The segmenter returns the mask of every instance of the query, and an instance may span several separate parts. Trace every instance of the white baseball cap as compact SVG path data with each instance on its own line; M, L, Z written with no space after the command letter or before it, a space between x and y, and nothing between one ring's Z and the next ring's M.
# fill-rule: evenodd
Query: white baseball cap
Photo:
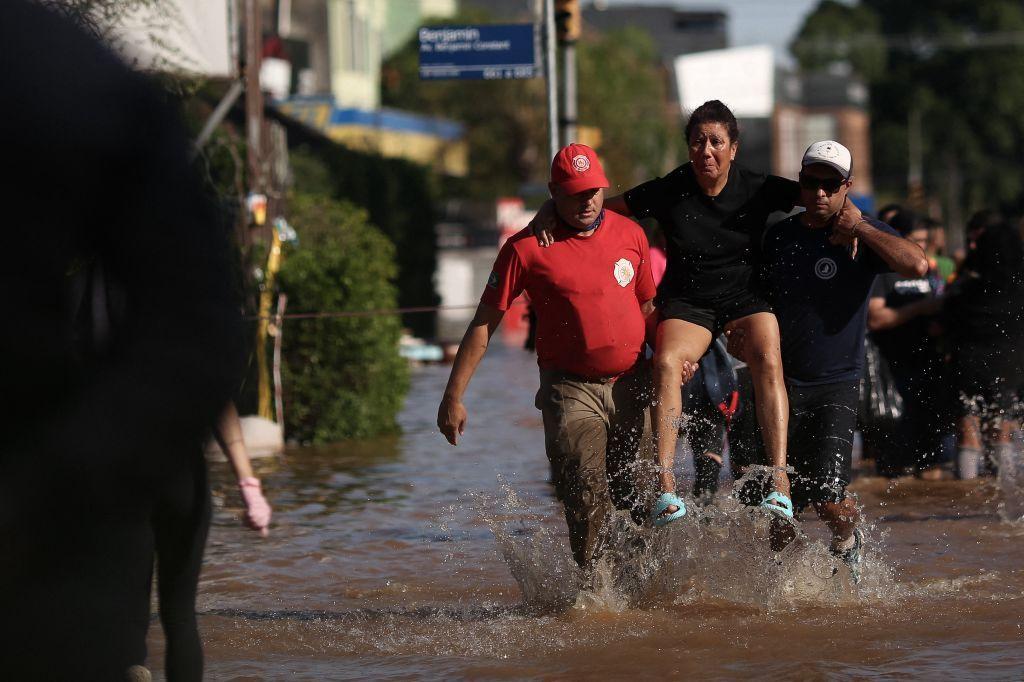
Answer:
M843 178L849 180L852 168L852 157L850 152L844 145L832 140L826 140L813 143L808 148L803 156L801 166L804 167L813 164L822 164L827 165L839 171Z

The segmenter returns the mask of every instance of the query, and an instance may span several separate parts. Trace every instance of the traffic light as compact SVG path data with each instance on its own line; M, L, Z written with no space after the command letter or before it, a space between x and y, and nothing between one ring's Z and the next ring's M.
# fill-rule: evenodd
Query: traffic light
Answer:
M555 22L557 38L560 43L573 43L580 37L581 29L581 18L579 0L555 0Z

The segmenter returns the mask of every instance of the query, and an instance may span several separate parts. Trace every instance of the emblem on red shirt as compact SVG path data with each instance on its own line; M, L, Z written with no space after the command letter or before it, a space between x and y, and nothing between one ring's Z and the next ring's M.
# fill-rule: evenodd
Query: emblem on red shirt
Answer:
M633 279L635 272L632 263L624 258L620 258L614 265L613 270L613 274L618 284L622 287L627 286Z
M488 277L487 286L491 288L497 289L500 282L500 279L496 272L492 271Z
M590 161L588 157L582 153L573 157L572 162L573 168L579 173L586 173L590 168Z

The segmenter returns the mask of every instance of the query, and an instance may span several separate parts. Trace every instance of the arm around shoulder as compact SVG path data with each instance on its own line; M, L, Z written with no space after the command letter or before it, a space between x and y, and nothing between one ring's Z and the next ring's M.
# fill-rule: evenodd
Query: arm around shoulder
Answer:
M898 235L880 228L866 220L862 220L854 226L854 235L881 258L892 270L904 276L911 277L924 277L928 272L929 267L927 258L921 248L912 242Z

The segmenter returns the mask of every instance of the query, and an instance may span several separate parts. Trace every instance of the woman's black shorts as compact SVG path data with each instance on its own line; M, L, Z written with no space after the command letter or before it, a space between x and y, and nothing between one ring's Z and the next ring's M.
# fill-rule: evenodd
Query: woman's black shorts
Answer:
M697 301L679 297L659 298L658 303L659 311L662 319L680 319L706 328L715 336L720 334L727 323L753 314L772 311L771 307L761 296L749 291L744 291L717 301Z

